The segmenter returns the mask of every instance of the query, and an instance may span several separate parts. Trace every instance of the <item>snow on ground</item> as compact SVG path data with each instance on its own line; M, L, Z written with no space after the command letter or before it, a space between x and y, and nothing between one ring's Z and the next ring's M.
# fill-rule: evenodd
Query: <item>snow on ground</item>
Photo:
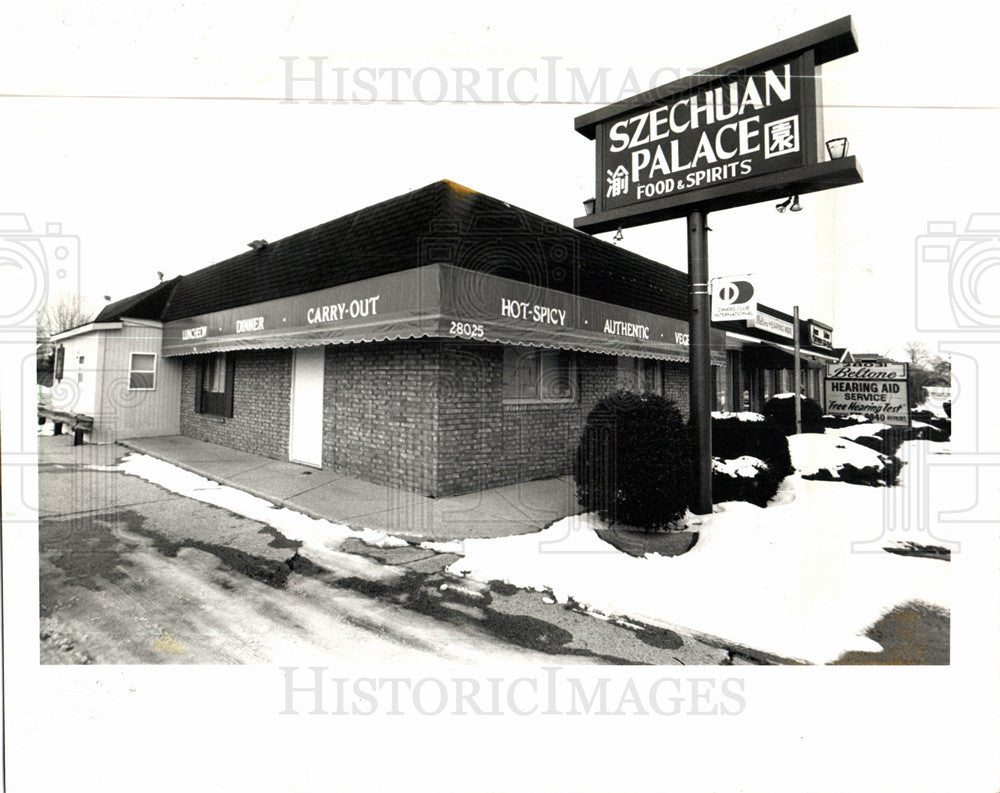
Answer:
M714 419L727 419L736 418L741 421L754 422L762 422L766 419L762 414L749 411L733 412L715 411L711 414Z
M769 468L764 461L756 457L747 454L731 460L722 460L718 458L713 460L713 470L725 475L736 478L752 478L757 476L760 471L765 471Z
M807 433L788 437L789 449L793 465L800 476L811 476L824 469L834 474L845 464L850 464L858 468L863 468L871 466L881 467L888 458L869 448L843 438L832 435Z
M336 553L343 541L350 538L357 538L370 545L381 547L400 547L408 545L407 541L388 535L381 531L366 528L358 530L325 520L315 519L299 512L274 505L270 502L234 488L225 486L161 460L143 454L129 454L113 469L144 479L183 496L214 505L273 527L288 539L300 541L309 551L309 558L320 565L329 553ZM336 558L342 562L341 555Z
M833 435L851 440L861 437L873 436L882 430L889 429L890 425L869 422L836 428L827 428L825 431L827 435Z
M665 626L685 628L781 656L819 663L830 662L849 650L878 651L880 646L863 633L894 606L915 600L948 609L949 565L938 560L899 556L883 552L852 553L852 543L882 536L883 501L888 489L807 480L796 474L787 478L766 510L741 501L717 505L715 513L705 518L697 544L689 553L672 558L651 554L639 559L617 551L597 537L596 530L607 527L593 514L567 517L538 534L488 539L468 539L461 545L464 557L448 569L484 581L499 579L517 586L552 592L561 603L571 599L594 611ZM820 441L797 444L796 457L834 448L839 439L815 434ZM857 464L866 462L861 452L852 449L843 456Z

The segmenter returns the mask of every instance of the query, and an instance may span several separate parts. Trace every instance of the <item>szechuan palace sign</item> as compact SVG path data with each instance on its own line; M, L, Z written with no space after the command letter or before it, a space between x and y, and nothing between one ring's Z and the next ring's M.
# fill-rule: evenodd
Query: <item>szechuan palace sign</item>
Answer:
M594 214L575 219L574 226L592 233L680 217L696 208L721 209L861 182L860 169L853 157L824 161L819 74L821 64L858 51L850 16L726 63L579 117L575 128L597 143L596 205Z

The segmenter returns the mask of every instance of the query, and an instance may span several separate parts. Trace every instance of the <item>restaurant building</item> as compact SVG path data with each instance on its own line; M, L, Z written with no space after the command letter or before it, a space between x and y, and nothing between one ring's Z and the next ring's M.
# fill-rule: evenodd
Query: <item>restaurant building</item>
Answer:
M445 496L569 473L585 418L598 399L619 388L652 391L674 399L686 415L688 402L687 274L446 180L271 243L255 241L247 252L107 306L90 326L56 337L72 359L76 345L101 343L112 354L99 365L115 373L119 396L108 411L95 406L95 435L99 440L177 434L435 496ZM757 329L733 343L721 325L711 335L717 407L733 409L727 391L743 392L740 355L761 342Z

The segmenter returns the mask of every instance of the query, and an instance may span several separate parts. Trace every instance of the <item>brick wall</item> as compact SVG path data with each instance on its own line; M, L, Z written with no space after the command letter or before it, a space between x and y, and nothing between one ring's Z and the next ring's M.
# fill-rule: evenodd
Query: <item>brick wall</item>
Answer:
M324 385L323 466L370 481L431 495L436 493L435 443L440 345L437 341L412 340L406 341L327 346L326 351Z
M503 404L503 349L501 345L443 344L441 355L441 394L438 422L438 489L441 496L571 473L573 456L587 415L597 401L616 387L616 359L611 356L581 354L577 356L579 399L575 404Z
M686 421L689 415L690 402L689 393L689 384L690 380L688 364L666 361L663 364L663 396L675 402ZM716 367L712 367L713 374Z
M182 371L180 430L182 435L277 459L287 459L292 352L288 350L258 350L254 351L227 353L235 357L233 418L195 413L195 391L199 355L184 358Z
M435 496L445 496L571 473L573 457L588 413L599 399L621 386L617 357L593 354L576 355L579 399L572 404L503 404L503 346L427 339L326 347L324 384L323 467L373 482ZM291 350L236 352L233 419L194 413L196 356L184 360L181 407L181 431L184 435L277 459L287 459L292 354ZM663 393L676 401L686 417L688 409L688 376L685 364L664 363Z

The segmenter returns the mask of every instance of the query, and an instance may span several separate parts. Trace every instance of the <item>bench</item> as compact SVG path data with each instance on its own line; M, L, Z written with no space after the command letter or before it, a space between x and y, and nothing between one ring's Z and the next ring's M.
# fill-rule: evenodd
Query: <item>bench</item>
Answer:
M38 407L38 418L52 420L54 427L54 435L61 435L64 423L74 432L74 446L82 445L84 433L93 431L94 419L89 416L51 409L43 407Z

